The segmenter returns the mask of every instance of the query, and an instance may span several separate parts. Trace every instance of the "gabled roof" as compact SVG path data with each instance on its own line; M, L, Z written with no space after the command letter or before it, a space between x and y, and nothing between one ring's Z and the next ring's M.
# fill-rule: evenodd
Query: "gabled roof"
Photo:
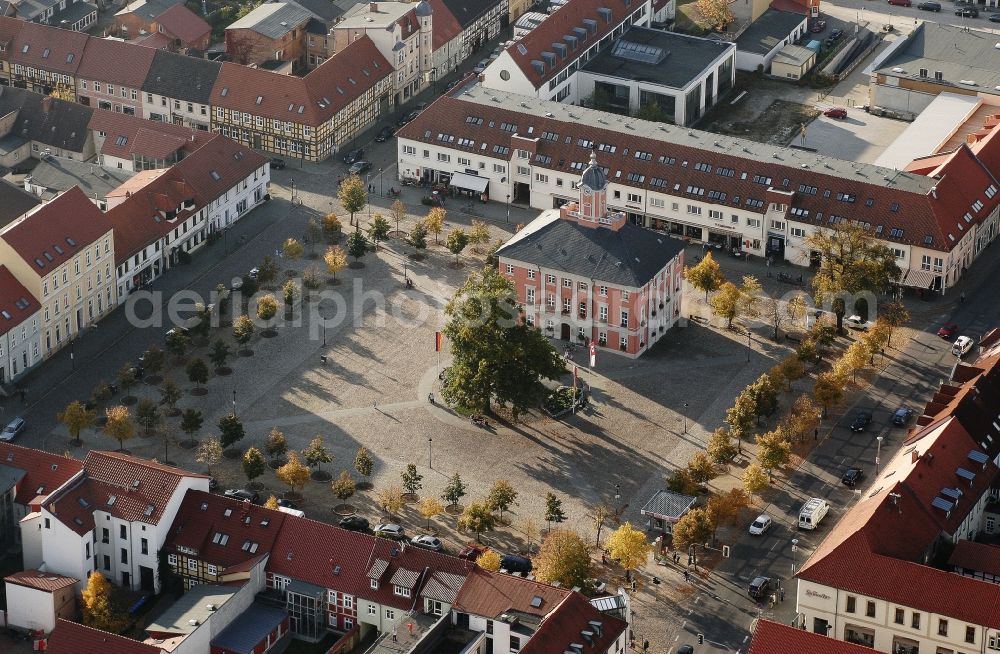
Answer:
M62 74L75 75L81 63L87 42L91 38L87 34L35 23L25 23L14 40L10 58L10 62Z
M0 334L5 334L32 316L40 309L40 305L36 298L19 282L5 265L0 265Z
M226 31L244 29L248 29L271 39L280 39L294 30L300 28L313 16L312 12L296 4L284 3L267 3L260 5L244 16L226 27Z
M271 2L287 2L291 4L295 4L310 12L323 22L331 25L341 16L345 13L343 8L327 0L268 0Z
M143 156L153 158L167 158L181 150L192 152L215 138L216 134L166 122L153 121L135 116L104 110L96 110L90 120L89 129L107 134L100 149L101 154L118 158L131 159L135 156ZM141 52L154 53L151 49L140 48Z
M132 188L146 181L142 187L135 191L123 202L112 207L106 214L114 229L116 265L120 264L166 235L192 215L200 204L178 212L169 221L166 217L166 212L173 211L182 206L184 202L195 199L195 193L174 170L161 170L141 172L124 185Z
M37 497L46 497L82 470L83 462L78 460L36 449L24 447L0 441L0 465L22 470L26 473L18 485L14 501L26 507Z
M186 43L196 42L211 32L211 26L199 16L182 4L178 4L169 8L158 17L157 21L164 31Z
M28 192L4 179L0 179L0 229L1 229L39 204L41 200L33 194Z
M455 611L493 619L510 610L543 618L552 611L573 592L568 589L559 588L538 582L498 572L491 572L476 566L467 576L454 604Z
M218 566L224 571L229 568L256 559L261 555L271 551L284 522L285 513L218 495L196 490L188 490L163 545L169 551L193 551L200 561Z
M160 648L130 639L59 618L55 628L48 638L47 651L53 654L108 654L112 652L116 654L163 654Z
M134 44L116 40L97 38L90 38L76 74L82 79L106 81L134 88L140 88L147 76L155 54L154 50L147 48L136 48Z
M809 631L762 619L757 621L757 625L751 637L748 654L874 654L876 650L860 645L835 639Z
M429 0L429 4L432 9L432 41L434 50L438 49L454 39L460 36L463 30L461 25L445 3L444 0Z
M121 16L129 14L135 14L147 22L155 19L170 8L178 4L183 4L185 0L135 0L117 12L115 16Z
M60 575L48 572L44 572L34 569L30 569L12 574L4 578L5 582L30 588L41 591L50 593L76 584L79 580L75 578Z
M996 576L1000 576L1000 546L987 543L982 543L963 539L956 543L947 565L963 569L965 573L978 572Z
M147 76L142 86L142 91L165 96L169 98L201 104L209 104L212 88L223 66L220 62L159 50L155 54Z
M72 102L9 86L0 86L0 115L16 112L17 116L11 129L10 134L18 137L78 153L83 153L90 136L87 126L95 109Z
M637 288L645 285L684 249L684 241L654 230L627 223L616 229L584 226L574 220L560 218L556 209L547 214L542 214L498 250L497 254L502 257L618 285Z
M27 23L23 20L2 13L0 11L0 45L5 46L5 51L2 58L6 60L11 56L11 50L12 44L16 38L22 26Z
M461 26L463 30L471 26L480 18L496 7L496 3L492 0L444 0L445 5Z
M111 225L102 213L83 193L78 187L74 187L50 202L40 207L5 232L2 237L39 277L45 276L111 230Z
M60 157L53 156L42 159L32 170L30 176L32 185L44 188L53 193L63 192L77 185L90 198L105 198L114 189L136 174L130 170L107 166Z
M548 654L561 651L573 651L569 644L584 644L584 651L609 652L612 646L628 626L625 621L600 612L578 592L570 592L554 611L545 617L535 632L521 650L522 654ZM583 632L589 632L589 636Z
M214 135L205 144L173 166L171 171L183 178L184 182L193 189L203 204L213 201L223 195L243 179L252 175L254 171L268 163L269 159L255 150L220 135Z

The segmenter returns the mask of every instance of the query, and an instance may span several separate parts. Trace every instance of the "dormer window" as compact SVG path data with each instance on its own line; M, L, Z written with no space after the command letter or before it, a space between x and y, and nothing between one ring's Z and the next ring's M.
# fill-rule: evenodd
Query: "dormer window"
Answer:
M411 589L398 585L394 585L393 589L394 595L407 598L411 597Z
M377 579L371 579L370 581L370 585L371 589L376 590L379 588L379 583Z

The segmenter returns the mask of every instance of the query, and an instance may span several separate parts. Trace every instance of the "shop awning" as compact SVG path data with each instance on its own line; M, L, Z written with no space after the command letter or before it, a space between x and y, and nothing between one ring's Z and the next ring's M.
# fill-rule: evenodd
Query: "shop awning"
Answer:
M488 187L489 179L484 177L457 172L454 172L449 183L452 186L469 191L480 193L484 193Z
M909 269L911 270L906 271L899 283L902 286L923 289L932 289L936 274L930 271Z

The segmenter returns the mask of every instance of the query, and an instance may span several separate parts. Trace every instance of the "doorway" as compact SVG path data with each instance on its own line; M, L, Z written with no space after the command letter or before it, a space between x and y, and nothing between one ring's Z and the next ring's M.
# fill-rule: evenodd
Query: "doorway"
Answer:
M122 572L122 586L125 588L131 589L131 578L129 572Z
M571 330L569 323L561 323L561 339L566 341L570 340Z
M139 566L140 578L140 589L143 591L147 591L151 592L154 591L154 572L152 568L145 566Z

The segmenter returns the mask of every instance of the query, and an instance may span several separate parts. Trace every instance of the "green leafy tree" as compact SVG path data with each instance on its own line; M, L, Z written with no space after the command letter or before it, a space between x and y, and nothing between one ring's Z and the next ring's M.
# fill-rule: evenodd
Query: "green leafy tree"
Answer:
M354 495L356 491L356 485L350 474L344 469L337 478L331 482L331 489L335 496L341 501L345 501Z
M725 420L731 434L737 441L737 450L741 453L741 444L743 439L749 436L756 423L756 404L753 398L746 389L736 397L733 407L727 410Z
M194 434L200 430L204 421L201 411L193 409L186 409L181 416L180 429L188 434L189 442L194 442Z
M242 460L242 470L250 483L265 472L266 465L262 454L258 448L252 446L245 451Z
M446 240L446 247L455 257L456 263L459 256L469 242L469 235L461 228L454 228L449 234Z
M739 314L743 294L738 286L730 282L724 282L717 292L709 301L710 307L715 315L727 321L726 327L731 329L734 320Z
M762 466L758 463L751 463L744 472L741 478L744 490L752 498L762 492L769 484L769 479L768 475Z
M276 428L272 428L268 435L265 447L266 452L272 459L276 460L284 456L288 450L287 440L282 432Z
M691 546L703 544L710 540L714 531L713 523L707 511L701 507L688 510L673 526L672 532L673 546L680 551L688 550Z
M910 319L910 314L904 303L897 301L892 301L880 307L877 321L883 321L888 328L888 333L886 337L886 347L891 346L892 331L906 325Z
M589 547L575 531L564 529L556 529L550 531L543 540L538 553L533 559L533 572L537 580L542 583L551 584L558 582L561 586L568 588L587 586L592 575L592 566Z
M220 431L220 440L224 448L228 449L244 438L245 435L244 428L239 418L231 413L223 416L218 422L218 427Z
M406 210L405 206L401 200L397 199L392 203L390 208L395 224L397 233L400 231L400 222L406 218Z
M131 362L127 362L118 372L117 378L124 395L127 396L130 388L136 381L135 368Z
M422 482L423 476L419 474L415 465L410 462L401 474L403 490L410 495L415 496L422 487Z
M292 307L301 296L301 292L298 284L294 279L289 279L282 287L283 299L286 307Z
M477 542L481 542L481 537L482 533L494 530L496 523L496 518L486 505L485 501L473 501L465 508L457 521L458 530L474 532L476 535Z
M684 270L684 277L693 287L705 293L705 300L708 300L709 293L716 291L726 282L725 277L718 262L714 260L711 252L707 252L704 257L699 263L692 267L686 267Z
M501 520L505 511L515 504L518 493L507 479L498 479L493 484L487 496L486 502L491 511L499 511Z
M355 470L361 475L366 478L370 477L373 471L374 462L370 454L366 448L360 447L355 457L354 464Z
M491 400L509 406L515 418L524 410L537 405L539 399L546 391L542 379L556 380L566 371L563 359L544 335L521 320L513 285L494 268L486 268L471 276L446 306L447 320L444 331L450 343L453 360L442 390L445 399L456 405L480 412L487 412Z
M144 428L147 434L151 433L159 423L161 419L159 408L156 402L148 398L142 398L139 402L136 408L136 421L140 426Z
M144 369L148 374L155 375L161 371L165 362L164 351L154 345L148 348L143 355L142 360L142 364Z
M178 329L174 329L169 332L166 339L166 347L178 360L184 357L190 344L190 338Z
M351 175L341 183L337 196L344 209L350 213L350 225L359 227L359 221L356 225L355 218L355 214L363 209L367 203L367 192L365 188L364 183L358 175Z
M699 484L704 484L713 479L717 476L714 463L707 453L703 452L696 452L689 461L687 467L689 473L694 481Z
M473 245L473 251L477 253L481 253L482 247L490 241L490 233L488 224L484 221L478 220L473 220L471 226L468 238L469 244Z
M413 227L408 236L407 241L414 249L415 256L420 256L420 251L426 249L427 245L426 239L427 235L427 228L420 222Z
M222 461L223 451L220 440L213 436L209 436L200 443L196 455L196 461L206 466L209 476L212 476L212 467ZM200 420L199 427L192 431L196 431L200 426Z
M296 261L302 257L304 253L304 248L298 240L294 238L287 238L282 245L282 254L287 258L293 261Z
M245 347L253 336L255 328L252 320L246 314L240 316L234 321L233 328L233 335L238 344Z
M455 473L449 480L442 494L442 499L448 502L450 506L457 505L461 499L466 495L466 486L460 477L459 473Z
M756 440L758 447L757 459L761 467L765 469L770 477L773 470L782 468L790 461L791 447L784 433L780 428L776 429L758 436Z
M666 485L668 490L683 495L695 496L701 493L701 486L694 478L690 469L686 466L675 470L666 478Z
M378 250L378 246L381 241L387 240L391 227L390 223L380 214L375 214L367 230L368 237L375 245L376 251Z
M81 443L80 434L83 429L89 428L95 424L96 418L96 412L89 410L80 402L75 400L68 404L64 410L57 415L57 419L66 426L73 438L72 442L76 444Z
M231 354L231 350L224 340L218 339L214 344L211 352L209 356L213 364L217 369L224 368Z
M277 277L279 270L278 265L274 258L266 255L263 259L261 264L258 268L257 282L261 285L266 285L270 283ZM247 296L253 295L253 293L245 289L243 289Z
M767 416L772 414L776 410L779 388L768 374L764 373L760 377L747 387L744 392L748 394L753 404L755 416Z
M424 225L428 232L434 234L435 238L435 245L438 245L438 238L443 231L447 212L441 207L432 207L423 220Z
M315 254L315 246L323 238L323 229L319 222L314 218L309 218L306 227L306 239L310 246L310 250Z
M187 365L186 370L189 380L199 388L207 382L208 376L208 368L204 361L197 357L190 360Z
M562 523L565 519L565 514L562 508L562 500L552 493L548 492L545 498L545 520L547 524L547 528L551 528L551 523Z
M868 228L850 221L844 221L815 232L806 238L806 250L815 251L819 256L819 266L814 275L812 282L817 304L829 303L836 317L836 328L839 333L843 328L843 319L847 309L845 298L867 292L876 296L884 294L899 280L901 273L892 250L881 241L876 239Z
M366 254L367 248L367 244L364 235L358 231L354 231L347 239L347 253L357 261L361 259Z
M134 437L134 428L128 408L122 405L116 405L105 409L106 421L103 430L104 432L119 442L119 451L124 451L124 441Z
M315 467L321 471L323 463L328 463L332 461L333 457L327 449L321 436L316 435L302 452L304 458L307 464L311 467Z
M707 446L707 451L708 455L714 463L722 465L727 465L738 455L738 448L733 444L733 440L729 430L724 427L721 427L716 429L710 437Z
M642 104L635 117L652 122L670 122L669 118L658 103L654 102Z

